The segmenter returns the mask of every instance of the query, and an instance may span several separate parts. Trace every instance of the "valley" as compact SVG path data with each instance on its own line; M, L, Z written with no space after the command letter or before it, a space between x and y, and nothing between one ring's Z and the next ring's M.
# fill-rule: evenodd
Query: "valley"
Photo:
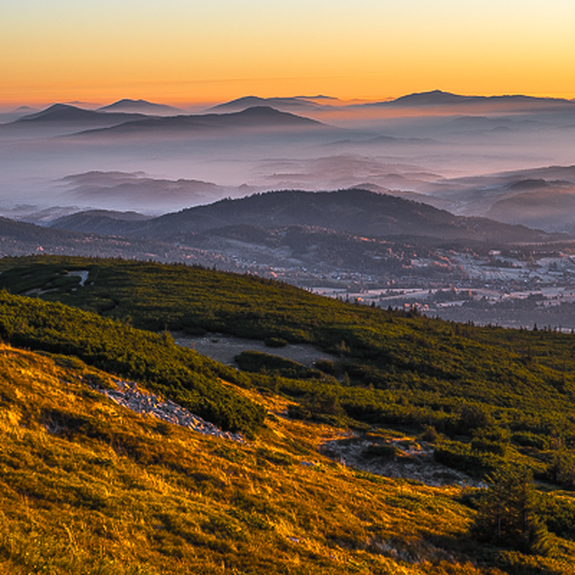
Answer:
M156 217L102 210L84 211L57 217L38 226L7 220L4 236L6 254L63 253L101 257L116 256L200 265L284 281L322 294L385 307L417 307L420 312L458 321L532 328L534 324L569 329L575 328L575 317L571 308L571 291L575 288L574 241L569 234L547 232L481 218L456 216L428 205L387 194L358 189L333 192L271 192L218 202Z

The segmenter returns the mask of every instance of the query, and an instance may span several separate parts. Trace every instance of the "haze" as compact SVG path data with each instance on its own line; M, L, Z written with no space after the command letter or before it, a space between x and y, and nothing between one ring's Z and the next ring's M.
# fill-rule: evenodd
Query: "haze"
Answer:
M455 287L478 291L497 282L497 291L476 293L499 302L512 283L517 293L537 294L541 288L571 290L575 281L572 244L575 226L575 55L571 42L575 3L560 0L458 2L450 0L327 2L323 0L278 4L260 1L136 2L128 0L79 3L68 0L8 0L2 5L0 23L0 216L41 225L43 229L20 227L21 221L2 224L16 231L0 235L5 254L74 249L74 253L117 255L116 237L130 235L146 218L207 204L226 197L239 198L273 190L334 190L358 188L424 203L459 216L484 216L499 223L454 220L455 230L468 230L470 237L457 237L458 246L441 246L441 233L423 251L413 245L421 229L409 227L399 211L394 234L403 229L405 237L386 252L388 239L371 252L358 229L336 231L361 235L337 240L346 258L334 253L331 236L299 231L286 244L270 245L286 231L245 230L209 231L205 237L172 237L167 248L161 236L124 239L125 257L176 259L262 273L311 287L329 286L344 290L376 286L378 299L392 285L419 289L426 296L432 277L442 291ZM520 250L499 261L488 253L502 251L499 244L475 250L473 237L486 238L497 228L501 238L542 238L562 245L539 249L536 256ZM50 227L64 226L73 235L41 235ZM316 253L295 253L294 246L325 246ZM499 228L501 224L522 224L541 231ZM76 234L113 234L96 241ZM551 292L533 305L546 310ZM98 212L76 215L76 211L115 210L114 214ZM406 212L425 209L403 204ZM520 321L533 324L533 312ZM314 225L289 219L289 225ZM440 292L436 313L443 313ZM267 212L257 216L265 227ZM439 222L448 217L432 212Z
M560 221L532 222L533 200L523 221L520 202L506 211L494 203L509 198L508 181L490 181L491 191L486 197L485 182L460 179L494 173L575 164L575 103L564 99L512 97L501 98L467 97L436 91L379 103L348 105L331 98L248 98L225 103L195 114L156 103L127 100L95 110L77 106L55 106L37 112L27 109L4 115L0 131L0 208L5 215L21 204L30 204L29 213L54 206L130 210L159 214L224 198L273 189L323 190L360 187L382 191L417 193L412 197L465 215L494 215L503 221L538 224L547 229L564 229L574 223L563 212ZM540 192L561 199L569 198L573 190L569 178L556 178ZM89 187L83 174L101 173L99 180L92 176Z
M184 2L169 0L161 3L127 0L80 3L69 0L6 0L2 5L0 23L0 124L0 208L6 210L17 204L111 207L159 213L229 195L282 187L324 189L365 183L404 191L428 193L435 179L572 163L573 115L566 106L545 107L545 102L490 101L451 106L441 100L389 107L357 105L440 89L455 94L486 96L512 94L567 99L575 97L575 53L571 42L575 5L565 0L441 1L359 0L353 3L327 1L272 3L257 0ZM131 139L116 132L74 138L61 136L122 123L119 118L104 122L81 121L47 122L8 127L9 122L60 101L92 110L125 99L151 101L165 107L105 110L156 115L206 113L212 106L252 94L267 99L260 103L341 129L286 133L284 129L263 133L177 133L149 131ZM93 172L142 173L145 180L175 181L182 179L207 183L186 197L180 185L177 198L126 195L98 194L99 201L71 188L67 176ZM288 102L296 95L331 97L311 99ZM220 113L241 110L245 105L216 110Z

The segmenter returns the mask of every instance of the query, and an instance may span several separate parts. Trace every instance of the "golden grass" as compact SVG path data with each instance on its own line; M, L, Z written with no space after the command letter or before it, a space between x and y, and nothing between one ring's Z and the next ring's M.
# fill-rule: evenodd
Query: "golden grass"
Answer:
M343 433L325 425L312 425L282 418L288 402L280 398L239 390L263 403L272 415L259 436L245 445L207 436L132 413L91 390L81 379L89 375L109 382L109 376L73 361L73 368L60 365L51 357L2 346L0 357L0 573L95 574L343 574L502 574L493 564L493 553L481 549L467 534L475 512L458 503L459 488L432 488L411 482L380 478L335 464L317 452L318 444ZM528 561L538 561L544 573L569 573L575 553L573 545L563 541L560 557L548 559L514 556L509 564L530 566Z

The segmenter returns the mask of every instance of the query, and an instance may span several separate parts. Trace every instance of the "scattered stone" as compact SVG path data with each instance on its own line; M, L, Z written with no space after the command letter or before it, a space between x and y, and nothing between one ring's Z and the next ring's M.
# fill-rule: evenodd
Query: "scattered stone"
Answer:
M91 384L91 387L121 405L141 415L149 415L170 423L181 426L206 435L210 435L244 443L244 439L239 433L227 432L223 431L211 423L193 414L185 408L170 400L164 401L154 394L145 392L139 389L137 383L120 380L114 380L117 390L104 389Z

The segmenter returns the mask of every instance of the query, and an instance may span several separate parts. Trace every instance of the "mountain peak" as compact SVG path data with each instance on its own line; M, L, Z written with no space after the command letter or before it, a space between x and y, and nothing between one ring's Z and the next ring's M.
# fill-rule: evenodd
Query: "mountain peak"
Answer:
M157 115L177 115L185 112L181 109L164 104L160 104L141 99L133 99L125 98L108 105L98 108L98 111L103 112L132 112Z
M84 118L93 117L96 112L89 110L85 110L69 104L59 103L55 103L41 111L27 115L17 120L17 122L22 122L38 120L58 120L60 121L86 119Z
M452 103L466 101L468 97L455 94L437 89L432 91L409 94L396 99L391 103L413 103L421 105L428 105Z
M269 106L282 111L295 112L315 111L322 108L326 105L314 102L314 98L302 96L288 97L277 97L263 98L258 96L250 95L216 105L208 110L217 112L224 111L240 111L248 107L259 106ZM328 98L323 96L317 96L317 99L323 99Z

